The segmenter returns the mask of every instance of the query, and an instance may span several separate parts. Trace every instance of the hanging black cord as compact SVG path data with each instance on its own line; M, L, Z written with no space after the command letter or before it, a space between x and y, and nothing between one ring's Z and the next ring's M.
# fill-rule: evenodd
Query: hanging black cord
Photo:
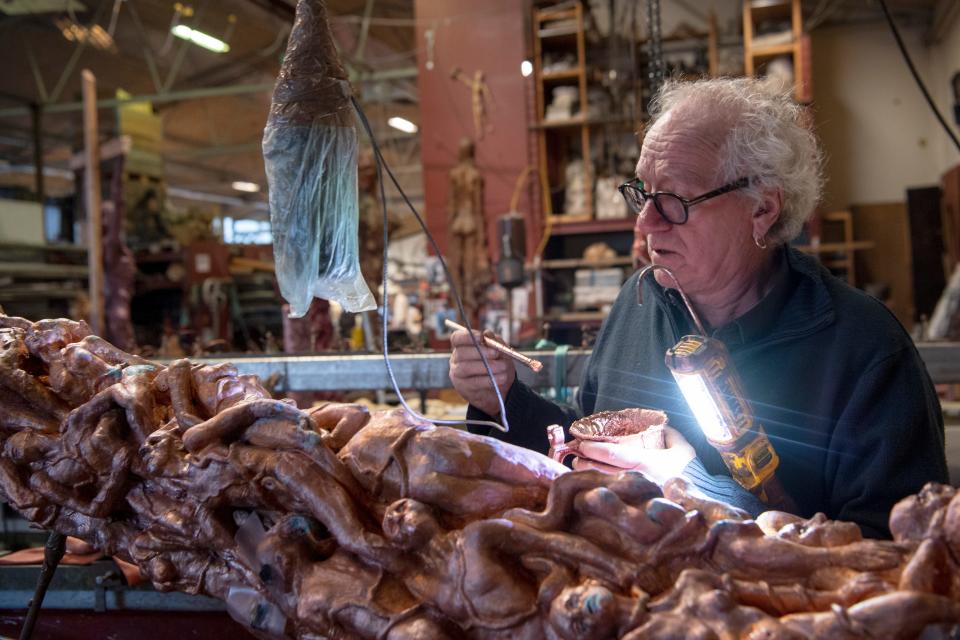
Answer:
M394 390L400 402L408 412L436 424L462 424L466 423L494 427L505 432L510 430L502 395L488 361L473 330L459 294L439 247L423 219L403 190L383 157L364 112L355 97L351 96L351 101L362 124L371 142L374 153L379 186L384 228L383 271L381 327L382 332L384 361ZM388 341L387 279L389 258L388 253L388 239L389 227L383 173L384 168L406 204L414 215L425 233L439 260L449 284L461 318L479 355L492 384L500 407L502 424L489 421L461 420L433 420L420 415L407 404L400 391L388 354Z
M951 129L940 113L918 73L908 53L886 4L885 0L878 0L881 6L887 21L894 36L897 44L913 77L934 114L959 151L960 151L960 141Z

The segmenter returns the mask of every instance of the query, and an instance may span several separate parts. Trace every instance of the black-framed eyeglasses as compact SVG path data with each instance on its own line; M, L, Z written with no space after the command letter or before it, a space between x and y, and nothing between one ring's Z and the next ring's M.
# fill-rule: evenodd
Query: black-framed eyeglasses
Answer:
M749 185L751 178L745 177L691 199L687 199L670 192L647 192L644 188L641 180L635 179L620 185L618 189L626 201L632 213L639 215L647 200L652 199L656 209L663 219L674 225L681 225L687 222L689 215L689 207L726 193L741 189Z

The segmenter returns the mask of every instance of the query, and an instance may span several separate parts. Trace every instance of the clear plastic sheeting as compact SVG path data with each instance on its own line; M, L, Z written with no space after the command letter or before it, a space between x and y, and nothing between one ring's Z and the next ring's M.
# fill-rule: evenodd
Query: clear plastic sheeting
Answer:
M320 120L310 126L267 126L264 133L263 148L269 190L269 201L277 277L282 295L289 303L291 316L300 317L306 314L314 296L337 301L348 311L355 312L375 308L374 298L363 280L359 265L358 243L357 160L358 144L356 131L352 128L326 125Z
M277 279L283 296L289 303L291 317L301 317L306 314L314 297L336 300L349 313L373 309L377 305L364 281L359 267L357 173L358 143L346 74L338 58L328 24L326 8L321 0L299 0L296 16L274 92L263 139L263 150L267 180Z

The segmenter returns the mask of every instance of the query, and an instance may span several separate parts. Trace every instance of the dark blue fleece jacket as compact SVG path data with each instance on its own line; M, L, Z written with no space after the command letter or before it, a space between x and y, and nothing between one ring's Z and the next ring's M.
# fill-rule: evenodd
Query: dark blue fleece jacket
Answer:
M711 333L727 345L757 419L764 426L781 460L777 475L805 518L823 511L829 518L857 522L867 536L889 536L887 519L892 506L903 497L916 492L928 481L948 483L942 414L932 382L909 335L883 304L831 275L812 258L790 247L781 251L776 285L758 305L736 320ZM548 447L544 427L557 423L567 426L581 415L630 407L665 409L671 425L684 435L698 454L683 473L708 495L759 513L763 506L731 479L717 451L706 441L664 362L664 353L684 335L695 332L675 291L661 288L651 277L643 279L644 303L638 306L636 273L626 282L602 327L579 389L577 408L551 403L517 380L505 399L511 432L488 434L545 453ZM471 406L468 418L490 418Z

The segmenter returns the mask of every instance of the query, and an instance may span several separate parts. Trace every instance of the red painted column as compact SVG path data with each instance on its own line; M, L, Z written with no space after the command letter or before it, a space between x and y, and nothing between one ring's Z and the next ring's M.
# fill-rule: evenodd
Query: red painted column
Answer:
M485 181L484 204L490 257L495 260L500 252L494 228L497 217L508 212L514 185L522 170L535 159L535 140L528 128L529 103L532 99L532 77L523 78L519 70L526 55L527 30L529 24L527 3L516 0L415 0L418 77L420 100L420 128L426 219L441 248L445 247L450 169L456 164L459 141L465 136L475 140L477 165ZM474 130L471 88L450 76L456 67L470 80L478 69L484 71L491 96L487 103L487 122L493 126L479 141ZM527 246L529 255L539 240L539 217L533 218L536 177L534 172L523 191L518 205L519 211L527 214Z

